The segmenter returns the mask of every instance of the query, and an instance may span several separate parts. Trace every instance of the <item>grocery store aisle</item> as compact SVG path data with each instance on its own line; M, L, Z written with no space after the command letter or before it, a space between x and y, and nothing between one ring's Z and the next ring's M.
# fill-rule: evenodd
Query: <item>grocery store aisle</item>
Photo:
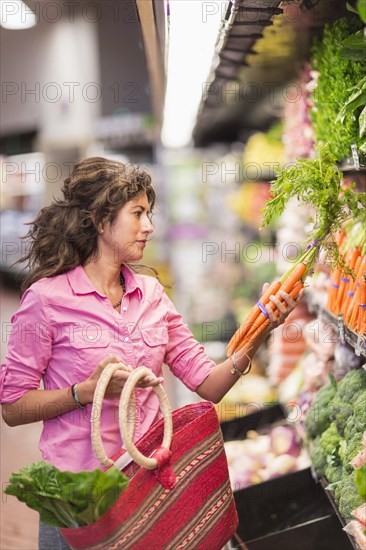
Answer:
M24 504L19 502L15 497L4 495L3 491L11 473L28 464L41 458L38 448L38 444L41 428L40 423L10 428L1 419L0 440L0 461L1 497L0 520L0 550L36 550L38 546L38 513L31 510ZM7 334L11 316L16 309L19 301L19 292L0 285L1 334L1 362L3 361L6 351Z

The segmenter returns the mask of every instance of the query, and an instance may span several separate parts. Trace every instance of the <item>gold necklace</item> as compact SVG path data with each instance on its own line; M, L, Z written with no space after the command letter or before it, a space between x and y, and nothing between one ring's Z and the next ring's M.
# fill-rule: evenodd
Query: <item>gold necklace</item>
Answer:
M120 284L122 288L122 295L119 301L114 304L112 304L112 307L115 309L119 308L122 302L123 297L125 293L125 283L124 278L122 274L121 272L120 277Z

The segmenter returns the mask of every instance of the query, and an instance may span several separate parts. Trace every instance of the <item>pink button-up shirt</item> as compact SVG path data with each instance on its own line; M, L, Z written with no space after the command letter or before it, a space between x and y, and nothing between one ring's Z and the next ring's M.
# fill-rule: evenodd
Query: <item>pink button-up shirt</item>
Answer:
M86 379L102 359L111 354L121 358L123 362L134 368L143 365L150 368L159 377L162 373L162 366L165 362L174 374L193 392L211 372L215 365L204 353L203 348L194 338L157 280L151 277L134 273L127 266L123 267L126 289L119 313L114 310L108 298L95 289L82 267L78 266L67 273L37 281L24 293L19 309L12 317L12 330L8 343L8 351L5 362L1 368L0 403L13 403L30 390L38 388L42 378L45 389L61 389ZM40 449L44 459L61 469L74 471L89 470L100 466L92 451L90 436L91 404L84 409L77 409L45 421L40 442ZM136 390L137 400L137 414L135 440L141 437L160 416L159 405L155 392L150 388ZM120 449L122 444L118 426L118 398L104 400L102 415L102 436L107 455L111 456Z

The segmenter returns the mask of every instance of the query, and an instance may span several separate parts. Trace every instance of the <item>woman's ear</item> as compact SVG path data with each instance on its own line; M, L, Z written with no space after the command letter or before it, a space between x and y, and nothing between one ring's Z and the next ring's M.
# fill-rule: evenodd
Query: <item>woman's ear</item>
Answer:
M99 234L103 234L104 232L104 228L102 223L99 223L97 227L98 233Z

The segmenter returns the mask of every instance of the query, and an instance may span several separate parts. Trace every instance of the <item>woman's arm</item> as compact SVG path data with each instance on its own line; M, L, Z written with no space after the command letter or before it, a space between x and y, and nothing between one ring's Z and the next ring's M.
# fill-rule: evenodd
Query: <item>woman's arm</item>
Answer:
M42 420L47 420L71 411L78 407L71 394L71 387L58 390L30 390L19 399L13 403L6 403L2 404L2 417L6 424L12 427L24 424L28 424Z
M231 357L216 366L200 386L196 390L197 394L202 398L206 400L218 403L238 380L240 375L230 373L233 368L233 363ZM236 365L239 371L244 372L268 333L267 331L264 334L256 338L254 342L251 345L251 349L247 351L244 349L235 354L235 359Z
M294 300L286 293L280 293L285 301L285 304L275 297L271 297L272 304L275 304L280 313L278 319L274 314L271 308L267 304L266 309L270 320L270 324L266 331L258 335L250 345L249 349L245 348L235 354L235 359L236 365L239 371L244 372L258 349L272 329L277 327L284 322L286 318L301 300L303 295L303 291L301 291L298 298ZM230 358L216 366L203 382L196 390L197 394L204 399L218 403L238 380L238 374L229 372L233 369L233 360Z
M44 420L48 420L79 408L73 397L71 391L71 387L61 389L53 390L31 390L26 393L14 403L6 403L2 404L2 416L7 425L12 427ZM121 362L115 356L108 356L98 364L96 368L90 377L84 381L77 384L78 397L81 404L84 405L92 403L95 390L97 383L102 372L107 365L111 363L117 363ZM113 375L106 389L105 396L107 398L119 397L122 391L124 385L130 373L128 370L117 370ZM152 375L141 380L138 387L145 387L157 385L163 380L156 377Z

